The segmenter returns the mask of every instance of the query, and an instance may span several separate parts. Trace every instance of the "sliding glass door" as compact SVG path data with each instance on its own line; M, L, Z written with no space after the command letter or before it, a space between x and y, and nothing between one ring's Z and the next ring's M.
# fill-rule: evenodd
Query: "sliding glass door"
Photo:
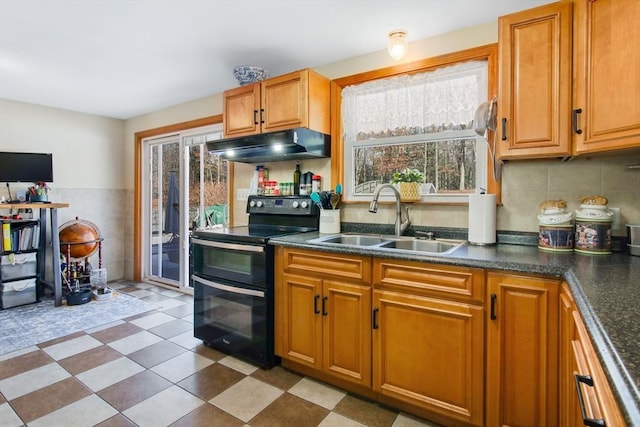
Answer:
M143 141L146 183L143 190L144 209L143 279L183 288L191 288L190 247L190 231L195 227L209 227L226 225L228 218L227 163L217 156L209 154L205 142L221 138L221 126L212 126L160 137Z

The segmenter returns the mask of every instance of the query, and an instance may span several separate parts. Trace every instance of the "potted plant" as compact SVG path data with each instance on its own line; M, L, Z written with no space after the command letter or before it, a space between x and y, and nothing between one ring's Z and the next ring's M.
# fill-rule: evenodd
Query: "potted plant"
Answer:
M424 182L424 174L417 169L407 168L403 170L393 173L393 177L391 183L397 186L401 196L401 200L404 202L413 202L421 200L421 186Z
M48 201L48 192L50 188L46 182L41 182L34 183L34 186L29 187L28 192L28 200L32 202L37 202Z

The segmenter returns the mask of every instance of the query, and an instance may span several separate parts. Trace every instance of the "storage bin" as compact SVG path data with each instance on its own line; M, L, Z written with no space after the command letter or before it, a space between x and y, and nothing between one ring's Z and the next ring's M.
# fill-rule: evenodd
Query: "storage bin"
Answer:
M0 275L2 282L21 278L25 278L36 275L37 265L37 254L34 252L30 253L18 253L6 255L3 255L0 262L0 268L1 270Z
M20 280L2 283L2 291L1 296L2 308L6 309L17 306L36 302L36 278Z

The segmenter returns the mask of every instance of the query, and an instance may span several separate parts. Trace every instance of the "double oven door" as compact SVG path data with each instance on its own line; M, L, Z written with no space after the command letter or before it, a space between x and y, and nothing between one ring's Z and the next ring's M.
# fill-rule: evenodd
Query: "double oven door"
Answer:
M224 352L252 361L264 367L272 366L275 362L273 336L273 248L265 243L247 243L213 240L196 237L192 239L194 267L194 336L202 340L209 345Z

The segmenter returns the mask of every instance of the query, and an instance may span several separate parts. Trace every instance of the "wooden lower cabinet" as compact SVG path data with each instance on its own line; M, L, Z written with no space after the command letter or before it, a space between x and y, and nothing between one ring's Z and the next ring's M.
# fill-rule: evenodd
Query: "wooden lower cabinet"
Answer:
M626 424L600 364L583 322L572 298L567 284L563 284L560 299L560 426L575 427L587 425L625 426ZM582 397L582 402L586 417L591 420L591 425L584 422L578 391L579 386ZM576 383L576 378L581 378L580 382Z
M466 425L483 425L483 388L484 340L483 307L469 304L376 289L373 294L373 356L374 364L373 389L381 395L401 401L453 420L462 421Z
M370 387L371 383L371 287L367 282L359 282L339 276L342 271L349 276L361 266L359 257L339 257L332 254L314 253L296 250L280 250L279 262L283 263L283 269L276 273L276 354L284 358L349 382ZM300 274L295 261L314 264L317 269L328 269L326 273ZM283 262L285 258L290 259L288 264Z
M558 426L558 300L560 285L559 280L490 272L487 275L489 306L487 313L486 426Z

